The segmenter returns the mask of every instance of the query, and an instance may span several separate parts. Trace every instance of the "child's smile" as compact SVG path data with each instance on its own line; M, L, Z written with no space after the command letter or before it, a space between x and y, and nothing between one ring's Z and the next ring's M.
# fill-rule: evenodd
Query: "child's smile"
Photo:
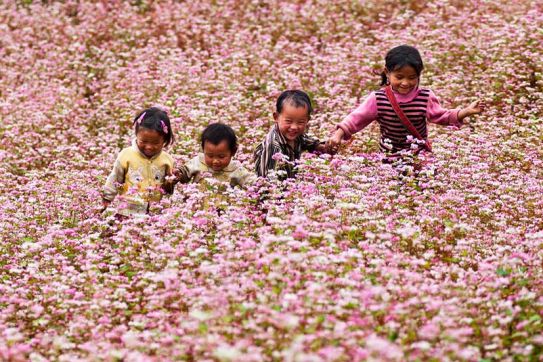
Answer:
M392 89L401 94L406 94L418 86L419 76L413 67L407 65L400 68L386 73Z
M278 125L279 131L292 147L295 143L296 139L304 133L309 119L308 111L306 107L297 107L291 103L285 103L280 114L275 113L274 116Z
M139 149L146 157L151 158L158 154L162 151L165 142L163 136L157 131L141 127L136 136L136 143Z

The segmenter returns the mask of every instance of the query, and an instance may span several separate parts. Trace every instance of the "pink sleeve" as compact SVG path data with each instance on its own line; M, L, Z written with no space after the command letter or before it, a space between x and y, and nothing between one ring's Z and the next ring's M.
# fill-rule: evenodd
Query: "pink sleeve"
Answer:
M448 126L461 127L463 122L459 121L458 117L459 109L446 109L441 106L439 100L433 91L430 90L428 102L427 107L427 113L426 115L429 122L434 123L440 125Z
M377 118L377 104L376 97L374 92L371 92L366 99L356 109L343 119L343 121L337 125L337 128L341 128L345 132L344 139L346 140L350 139L353 134L361 130L367 126Z

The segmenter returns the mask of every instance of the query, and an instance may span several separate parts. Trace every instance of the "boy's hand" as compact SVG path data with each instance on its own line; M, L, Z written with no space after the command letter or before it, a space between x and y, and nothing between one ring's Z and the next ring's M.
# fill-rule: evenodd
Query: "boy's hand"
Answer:
M327 147L330 153L335 153L337 152L345 133L344 132L341 128L338 128L335 132L327 141Z
M172 172L175 179L173 180L173 184L182 183L186 183L190 182L191 178L190 172L186 166L182 166L182 167L174 169Z
M315 151L319 154L326 153L330 153L330 151L326 144L318 144L315 149Z

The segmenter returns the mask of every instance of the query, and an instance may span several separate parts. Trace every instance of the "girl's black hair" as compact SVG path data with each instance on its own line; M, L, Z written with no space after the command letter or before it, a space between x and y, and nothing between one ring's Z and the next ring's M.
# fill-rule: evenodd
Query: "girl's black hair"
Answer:
M287 90L282 93L278 98L276 104L276 111L278 115L282 112L284 103L288 102L292 103L295 107L306 107L308 114L309 118L313 110L309 96L304 92L300 90Z
M201 136L201 146L203 150L206 141L211 143L217 145L226 139L229 149L231 151L232 155L236 153L238 147L237 142L237 138L235 133L233 129L229 126L225 124L219 123L213 123L205 128Z
M391 72L399 69L405 66L411 66L415 71L419 77L424 67L422 59L418 50L414 47L406 45L402 45L391 49L387 52L385 59L385 67L388 72ZM387 85L387 80L386 73L383 71L381 74L381 85Z
M134 119L133 123L135 126L135 133L137 134L140 128L144 128L156 131L163 137L164 141L164 146L168 146L174 142L174 138L169 117L165 111L157 107L152 107L142 111L138 113Z

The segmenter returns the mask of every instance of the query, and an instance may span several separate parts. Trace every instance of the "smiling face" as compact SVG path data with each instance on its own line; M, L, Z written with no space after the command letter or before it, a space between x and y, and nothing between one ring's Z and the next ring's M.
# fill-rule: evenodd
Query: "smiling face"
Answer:
M418 86L419 80L419 76L413 67L407 65L392 71L385 70L385 73L392 87L392 89L401 94L406 94Z
M146 128L140 127L136 135L136 143L138 148L146 157L151 158L159 154L162 150L164 146L165 141L163 136L157 131Z
M221 171L228 166L232 158L233 154L229 147L228 140L223 140L216 145L209 141L205 141L203 149L204 157L204 161L207 166L216 172Z
M297 138L305 132L309 119L308 110L306 106L297 107L288 101L283 106L281 113L274 113L274 117L277 123L280 132L287 140L290 145L294 145Z

